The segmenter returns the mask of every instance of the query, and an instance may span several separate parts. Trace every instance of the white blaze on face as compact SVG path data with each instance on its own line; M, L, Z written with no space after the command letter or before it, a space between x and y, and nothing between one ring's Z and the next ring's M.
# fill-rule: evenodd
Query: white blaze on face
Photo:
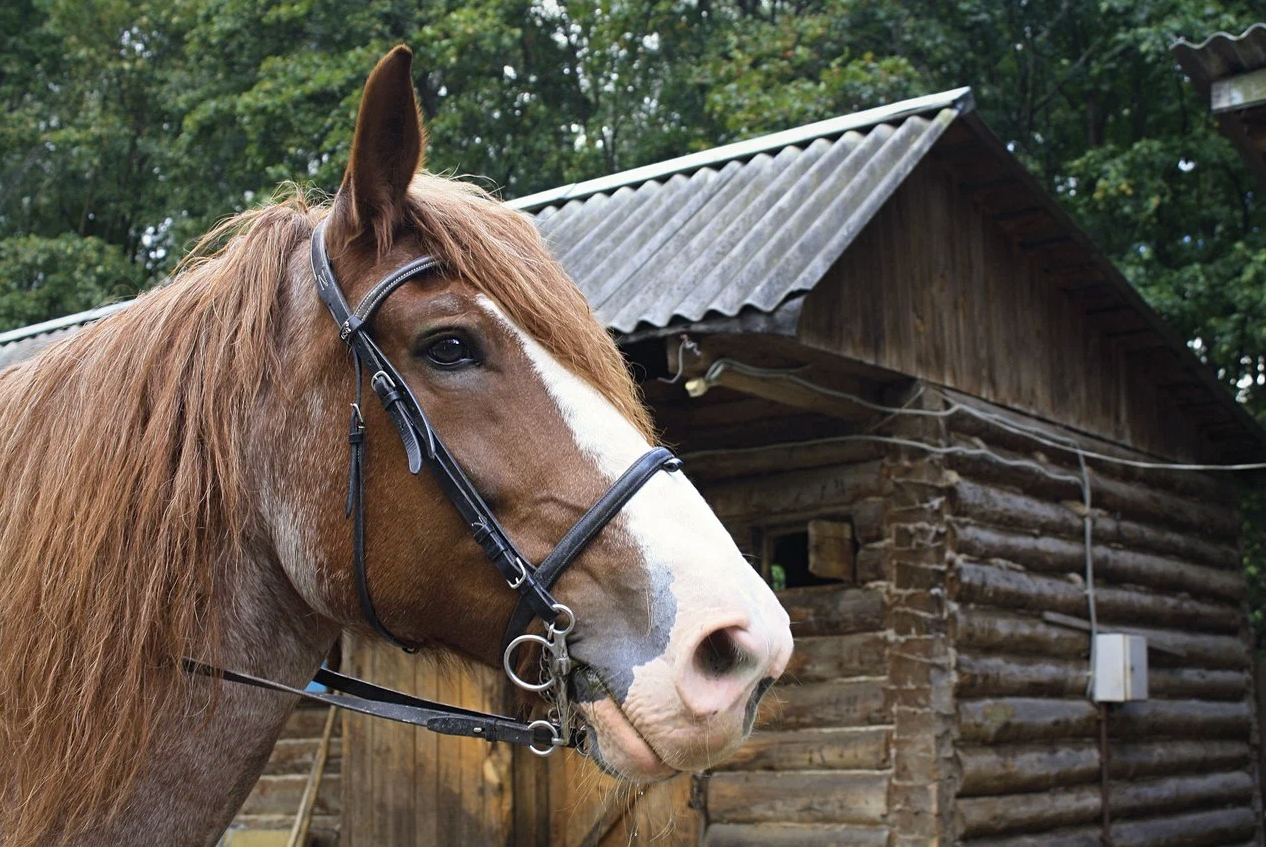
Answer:
M698 756L742 742L742 708L737 715L700 715L689 711L681 695L685 670L704 636L731 627L742 628L764 643L755 645L776 677L792 652L788 618L770 589L743 557L703 497L682 473L657 473L627 504L612 524L626 532L641 554L641 565L651 573L668 571L676 612L666 649L658 656L630 669L632 682L622 704L623 713L660 757L693 765ZM579 451L593 462L608 486L652 446L626 417L595 388L560 364L539 343L510 322L490 299L480 296L480 305L499 319L516 336L568 426ZM727 723L734 723L734 733L727 732ZM583 622L584 610L575 610Z

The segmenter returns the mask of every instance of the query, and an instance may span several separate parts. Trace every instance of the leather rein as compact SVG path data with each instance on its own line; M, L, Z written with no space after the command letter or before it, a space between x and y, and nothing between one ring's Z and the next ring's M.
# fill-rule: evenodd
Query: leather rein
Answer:
M362 614L375 631L393 645L413 654L420 647L397 638L377 615L369 588L364 547L365 524L363 471L366 428L361 410L364 373L402 441L411 474L418 475L425 466L464 521L491 563L520 598L503 638L503 668L513 683L528 691L539 693L551 704L547 720L524 721L426 700L322 668L312 678L328 692L309 691L244 673L216 668L188 658L183 662L187 672L288 694L377 717L418 726L438 733L525 745L542 757L561 747L577 747L582 738L570 727L567 686L572 666L566 642L576 623L575 614L550 593L555 581L623 507L659 471L676 472L681 461L664 447L653 447L620 476L611 487L568 531L537 567L520 552L435 431L405 380L373 339L368 327L375 313L391 293L409 281L425 277L442 264L428 255L408 262L377 282L352 309L339 284L325 250L324 220L315 227L311 240L311 262L318 294L338 327L339 337L350 349L355 378L355 400L351 405L348 441L350 446L348 493L345 512L353 521L353 567ZM539 682L524 681L513 667L516 651L528 643L542 648L542 674ZM546 623L545 636L525 632L535 617Z

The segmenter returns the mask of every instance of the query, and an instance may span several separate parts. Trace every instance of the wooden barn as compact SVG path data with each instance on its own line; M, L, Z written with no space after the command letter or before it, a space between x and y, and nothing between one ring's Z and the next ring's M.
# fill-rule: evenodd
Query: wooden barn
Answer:
M624 346L665 435L746 553L779 590L798 640L792 668L762 709L759 731L736 759L712 773L634 791L617 787L570 753L543 761L519 749L445 738L351 715L343 718L341 757L332 762L316 808L327 838L348 847L388 845L895 847L950 844L966 847L1233 847L1263 844L1258 745L1235 481L1231 476L1115 462L1232 463L1266 456L1265 435L981 122L966 88L779 133L519 200ZM495 709L508 688L495 672L446 673L387 648L347 644L344 667L419 695ZM1132 702L1095 703L1088 695L1092 632L1145 648L1146 686L1138 654L1122 673ZM39 328L0 337L0 363L43 342ZM282 796L304 778L278 767L261 782L260 796ZM279 747L278 762L307 759ZM295 719L319 728L320 713Z

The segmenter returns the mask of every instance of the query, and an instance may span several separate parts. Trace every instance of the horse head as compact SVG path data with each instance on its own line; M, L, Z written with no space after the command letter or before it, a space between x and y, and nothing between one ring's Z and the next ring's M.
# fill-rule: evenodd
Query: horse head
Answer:
M345 176L324 224L325 251L348 302L355 303L381 279L421 255L436 257L437 268L395 289L374 311L369 329L470 481L524 557L540 563L575 523L653 443L652 427L617 347L525 217L466 184L421 173L425 142L410 76L411 54L399 47L377 64L366 85ZM787 664L792 648L788 617L691 483L679 471L655 473L594 538L552 588L554 597L571 611L569 699L589 733L589 752L606 769L636 781L707 768L733 751L750 731L759 699ZM259 445L264 467L264 519L284 570L306 604L347 629L369 631L353 568L353 540L345 514L348 404L356 394L347 349L314 291L312 271L302 250L291 261L283 305L281 372L287 374L285 427ZM504 632L518 601L434 478L414 474L389 414L375 402L360 405L364 421L364 563L373 613L395 639L500 667ZM536 659L525 649L515 659L521 673Z

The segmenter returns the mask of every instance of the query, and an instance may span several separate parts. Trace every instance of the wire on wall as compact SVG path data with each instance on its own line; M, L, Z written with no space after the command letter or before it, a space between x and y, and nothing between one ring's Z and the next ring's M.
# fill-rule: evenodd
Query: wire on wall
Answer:
M1086 450L1077 439L1054 434L1018 423L1002 416L946 398L948 404L942 409L921 409L908 407L919 398L917 394L900 407L876 403L851 393L823 386L800 376L796 369L779 369L759 367L728 358L713 361L703 376L687 381L686 388L692 397L698 397L721 382L722 373L729 370L751 378L786 382L819 395L848 402L887 416L868 428L871 432L733 450L711 449L684 454L685 459L721 454L731 455L766 450L771 446L786 448L812 444L856 442L873 442L918 449L932 454L983 457L1010 467L1023 467L1052 479L1078 484L1082 495L1085 560L1084 576L1091 649L1086 693L1089 698L1092 689L1097 627L1093 542L1092 488L1088 460L1092 460L1143 469L1186 471L1245 471L1266 470L1266 462L1229 464L1178 463L1135 460ZM1079 473L1075 474L1052 470L1036 461L1006 457L987 448L956 445L934 445L911 439L873 434L873 430L901 416L944 419L961 414L967 415L1050 448L1076 455Z

